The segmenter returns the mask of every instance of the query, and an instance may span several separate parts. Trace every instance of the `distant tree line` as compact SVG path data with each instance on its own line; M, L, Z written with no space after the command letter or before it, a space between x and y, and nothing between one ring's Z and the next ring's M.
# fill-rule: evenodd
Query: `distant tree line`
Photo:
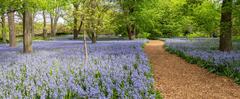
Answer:
M116 33L123 35L128 35L129 39L141 37L153 39L157 39L160 37L184 37L193 34L200 35L204 35L204 37L220 37L220 43L219 50L224 51L230 51L232 48L232 36L234 35L239 36L240 32L240 13L239 15L240 9L240 0L121 0L120 4L122 8L122 13L116 18L116 22L118 27Z
M97 43L97 35L100 33L115 33L118 35L126 36L130 40L137 38L144 38L155 39L163 37L186 36L190 34L198 33L212 37L220 37L220 44L219 49L222 51L230 51L232 48L232 35L236 35L240 33L240 19L239 8L240 0L0 0L0 7L2 42L5 42L9 39L9 43L10 47L17 47L16 34L16 25L15 21L16 14L22 21L22 28L24 51L26 53L32 52L32 39L35 35L34 27L35 23L34 19L37 13L41 13L43 18L42 27L42 37L46 39L50 37L56 36L58 23L59 19L62 18L66 21L66 25L71 28L73 35L73 39L79 39L79 34L83 33L86 41L86 37L91 39L93 43ZM50 16L50 35L47 33L48 29L47 16ZM9 38L7 36L9 33Z

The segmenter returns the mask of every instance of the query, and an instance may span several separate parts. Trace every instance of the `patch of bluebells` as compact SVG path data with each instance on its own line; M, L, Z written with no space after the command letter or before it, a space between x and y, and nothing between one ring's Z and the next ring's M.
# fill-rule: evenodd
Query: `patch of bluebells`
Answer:
M22 45L16 48L10 48L0 44L0 98L8 99L17 98L21 99L24 98L36 98L40 99L51 98L55 99L57 98L61 99L80 98L98 98L102 99L115 98L131 98L135 99L146 98L155 98L155 95L153 91L153 84L154 80L152 76L148 60L142 49L142 45L147 41L112 41L108 42L104 41L94 44L89 43L88 47L89 51L88 50L89 55L88 64L84 65L83 62L84 58L83 47L83 43L79 41L44 41L39 42L34 42L33 45L34 52L31 54L22 54L21 49L22 49Z
M234 42L234 50L230 52L222 52L217 50L218 48L219 43L217 42L220 40L216 39L208 39L203 38L195 39L176 38L174 39L170 39L166 40L166 47L176 51L179 51L185 55L203 60L214 64L214 66L224 66L232 68L236 71L240 73L240 48L238 48L240 45L240 43L238 42Z

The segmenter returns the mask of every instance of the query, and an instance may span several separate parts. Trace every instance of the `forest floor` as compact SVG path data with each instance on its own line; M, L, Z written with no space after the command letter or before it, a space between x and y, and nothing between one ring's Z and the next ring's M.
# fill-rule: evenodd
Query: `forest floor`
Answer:
M169 99L240 99L240 86L235 83L234 82L234 81L229 78L217 75L209 72L205 69L193 64L190 64L175 55L168 53L164 48L164 42L162 41L150 41L145 47L145 51L147 54L150 60L153 67L154 76L155 82L154 86L156 90L160 91L164 98Z

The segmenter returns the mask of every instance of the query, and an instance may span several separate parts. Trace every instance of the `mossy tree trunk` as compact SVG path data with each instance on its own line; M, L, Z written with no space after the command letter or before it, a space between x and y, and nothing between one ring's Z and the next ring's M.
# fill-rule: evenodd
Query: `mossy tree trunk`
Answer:
M1 17L2 23L1 21L2 27L2 42L6 43L6 28L5 19L5 15L4 13Z

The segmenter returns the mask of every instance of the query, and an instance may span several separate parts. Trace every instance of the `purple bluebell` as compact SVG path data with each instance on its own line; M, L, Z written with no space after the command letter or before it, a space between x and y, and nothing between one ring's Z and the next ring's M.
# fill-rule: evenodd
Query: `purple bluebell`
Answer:
M239 71L238 69L240 65L240 48L238 48L240 44L239 42L235 42L233 43L234 47L234 50L230 52L224 52L218 51L219 40L217 39L209 39L205 38L193 39L182 39L176 38L174 39L170 39L166 40L166 44L165 44L167 47L177 51L179 51L183 53L188 56L190 56L195 58L199 58L202 60L213 63L215 67L216 66L228 66L238 71Z
M38 95L41 99L45 99L47 97L56 98L60 98L60 99L69 94L81 97L108 99L115 95L116 95L120 98L143 98L141 94L142 92L146 93L144 97L150 98L155 95L149 92L149 91L154 81L152 77L148 78L145 74L151 73L151 69L149 66L147 57L143 51L142 46L146 41L141 40L137 41L101 41L96 44L88 43L89 55L88 64L84 64L83 42L79 41L49 41L33 42L33 46L34 52L31 54L22 54L22 43L16 48L10 48L5 45L0 45L0 98L11 98L15 97L24 98L33 98Z

